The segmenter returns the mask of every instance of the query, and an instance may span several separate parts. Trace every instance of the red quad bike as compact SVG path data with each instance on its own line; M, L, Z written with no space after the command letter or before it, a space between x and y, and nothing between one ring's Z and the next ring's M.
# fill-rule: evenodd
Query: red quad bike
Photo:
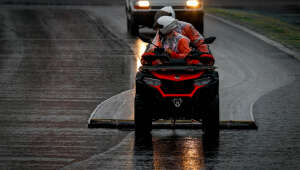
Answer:
M136 75L136 92L134 109L135 109L134 117L135 121L135 127L136 133L149 133L152 129L152 121L163 119L166 120L173 120L173 124L177 120L202 120L203 130L206 135L219 135L219 76L215 66L211 66L202 64L195 65L187 65L185 60L188 59L198 59L203 64L207 58L198 56L204 54L194 49L191 52L185 59L175 59L170 58L163 48L156 48L153 56L143 56L145 60L150 62L156 59L161 59L164 64L155 66L145 65L140 67ZM204 43L209 44L215 40L215 37L210 37L205 39Z

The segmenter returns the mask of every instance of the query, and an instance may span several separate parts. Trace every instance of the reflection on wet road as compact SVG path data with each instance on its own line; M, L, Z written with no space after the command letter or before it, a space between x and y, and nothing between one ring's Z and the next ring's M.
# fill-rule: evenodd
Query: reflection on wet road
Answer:
M135 135L135 143L134 152L136 156L140 156L141 154L145 155L145 153L149 152L149 158L153 161L152 163L153 169L177 169L179 168L185 170L196 170L203 169L205 166L202 140L201 135L197 137L193 136L194 137L188 136L180 136L177 131L171 131L168 133L154 132L148 136L139 137ZM148 167L144 165L146 169Z
M0 169L58 169L72 162L86 159L96 153L102 152L117 144L129 132L121 132L117 130L91 130L87 128L86 122L91 112L98 103L122 91L133 88L133 84L130 80L135 72L134 56L128 45L122 43L104 27L100 20L94 19L85 10L75 9L36 7L20 7L1 7L0 14L0 108Z
M146 43L139 39L137 39L134 45L136 48L134 50L136 59L137 63L136 61L136 65L137 71L138 69L141 65L140 59L142 55L146 49L147 43Z
M209 161L204 156L210 157L215 159L218 148L218 140L214 139L215 140L208 139L204 136L202 136L201 130L155 130L150 134L137 136L132 132L119 144L107 152L92 156L92 157L86 160L72 164L63 168L64 170L69 169L69 170L84 169L158 169L172 169L195 170L204 169L207 161Z
M175 169L179 167L185 170L198 169L204 168L204 158L202 142L202 138L192 137L181 137L176 135L175 131L174 134L168 135L164 134L163 136L159 137L153 137L153 144L152 142L153 151L154 165L155 169L162 169L167 168ZM172 159L170 159L169 155L172 155Z

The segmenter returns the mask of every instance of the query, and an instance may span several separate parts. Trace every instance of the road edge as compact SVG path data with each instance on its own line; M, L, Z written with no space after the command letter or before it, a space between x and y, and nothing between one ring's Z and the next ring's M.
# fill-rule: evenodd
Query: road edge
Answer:
M282 44L276 41L272 40L264 35L263 35L252 30L241 25L237 24L233 22L222 18L218 16L211 14L207 14L206 12L205 16L213 18L224 23L241 30L261 40L270 45L275 47L280 50L293 57L299 61L300 61L300 54L286 47Z

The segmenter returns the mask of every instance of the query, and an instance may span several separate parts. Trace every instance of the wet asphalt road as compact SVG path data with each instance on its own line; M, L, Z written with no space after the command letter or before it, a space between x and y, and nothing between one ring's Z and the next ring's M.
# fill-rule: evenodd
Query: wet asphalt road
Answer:
M87 128L87 120L94 107L103 100L115 94L133 87L129 80L135 69L131 67L131 63L135 61L131 52L126 45L120 43L97 21L89 17L87 13L81 10L49 9L12 9L6 8L0 10L1 16L0 25L1 44L0 51L1 56L0 65L1 85L0 100L0 139L0 169L53 169L57 169L72 162L85 159L96 153L102 152L108 148L117 144L119 139L128 133L116 130L105 130L97 129L92 130Z
M227 106L223 112L233 113L248 109L242 104L254 100L253 114L260 129L256 130L225 130L221 132L219 142L207 141L202 135L201 130L154 130L151 136L140 139L136 139L133 131L110 129L87 129L87 120L93 109L102 101L125 90L133 88L133 79L138 63L136 57L140 52L141 42L126 34L124 11L122 7L85 7L80 9L76 7L1 7L0 14L0 147L0 169L169 169L200 169L205 167L209 169L299 169L300 165L300 92L300 65L298 61L257 39L243 32L210 18L206 18L206 35L217 35L218 40L212 48L215 53L220 70L226 73L222 78L221 95L227 100L222 103Z

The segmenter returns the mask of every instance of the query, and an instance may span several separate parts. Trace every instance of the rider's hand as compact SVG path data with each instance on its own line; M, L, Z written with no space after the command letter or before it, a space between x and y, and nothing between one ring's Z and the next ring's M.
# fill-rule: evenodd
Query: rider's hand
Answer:
M201 64L199 60L193 59L188 59L187 62L188 65L196 65Z
M141 60L141 64L144 65L148 65L149 63L145 60Z
M167 48L166 51L170 56L172 54L172 50L169 48Z
M159 59L155 59L157 60L152 61L152 65L159 65L163 64L161 60Z

